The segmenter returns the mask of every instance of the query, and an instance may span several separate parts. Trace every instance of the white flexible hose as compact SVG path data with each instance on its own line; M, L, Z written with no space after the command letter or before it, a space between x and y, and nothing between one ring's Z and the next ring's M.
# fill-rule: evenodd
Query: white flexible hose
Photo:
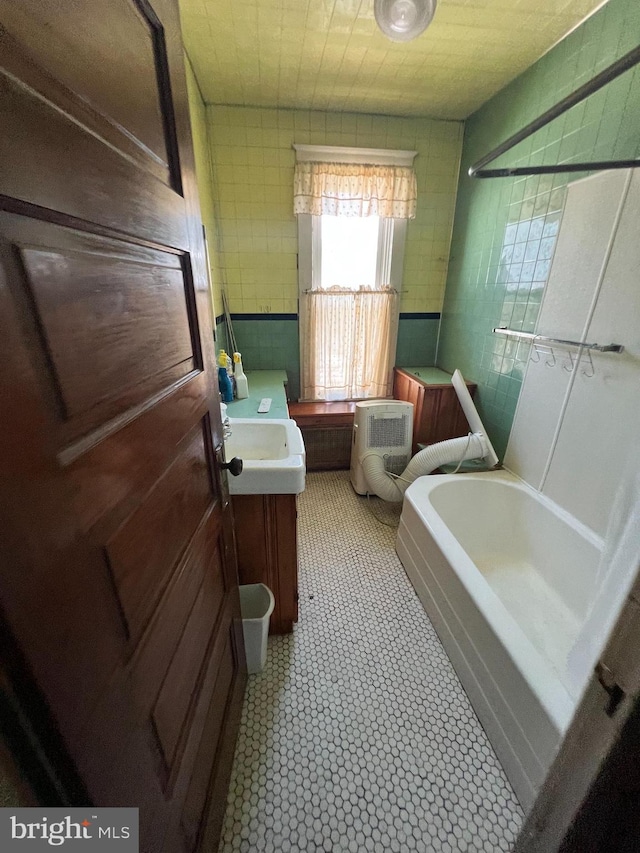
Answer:
M471 435L436 443L418 452L411 460L398 480L385 471L383 457L371 450L362 457L361 462L365 478L371 493L377 495L385 501L394 502L402 501L405 492L409 485L419 477L430 473L442 465L454 462L483 457L486 452L486 446L479 434Z

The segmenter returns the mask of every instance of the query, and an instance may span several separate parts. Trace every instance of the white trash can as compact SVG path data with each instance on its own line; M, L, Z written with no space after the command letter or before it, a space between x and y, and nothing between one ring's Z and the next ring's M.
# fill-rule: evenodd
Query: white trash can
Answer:
M261 672L266 662L268 633L270 617L275 607L275 598L270 589L262 583L239 586L240 600L247 668L249 674Z

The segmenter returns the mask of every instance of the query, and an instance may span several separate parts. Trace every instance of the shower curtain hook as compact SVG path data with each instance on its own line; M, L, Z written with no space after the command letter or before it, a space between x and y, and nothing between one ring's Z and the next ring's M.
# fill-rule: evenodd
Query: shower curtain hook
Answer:
M555 366L557 362L556 361L556 357L554 351L552 347L549 348L549 353L552 360L553 361L549 361L549 357L545 362L546 366L551 367L551 368Z
M582 369L582 373L585 377L590 378L595 375L595 370L594 365L592 360L591 351L587 348L586 352L588 359L590 369L590 373L584 368Z
M540 361L540 352L535 342L532 346L530 353L530 360L534 363L539 363ZM537 356L537 358L532 357L534 352Z
M569 373L573 372L575 366L574 362L573 355L570 350L569 352L568 350L567 355L569 359L570 365L568 368L566 364L567 363L563 364L563 368L565 371Z

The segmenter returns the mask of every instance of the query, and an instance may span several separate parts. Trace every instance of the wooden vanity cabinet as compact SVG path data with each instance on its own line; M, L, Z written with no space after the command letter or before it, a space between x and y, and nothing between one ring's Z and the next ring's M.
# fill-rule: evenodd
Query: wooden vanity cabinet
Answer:
M270 621L270 634L290 633L298 617L297 519L297 496L289 494L254 495L234 495L232 499L234 512L240 584L264 583L271 589L275 597L275 608Z
M418 450L418 444L430 444L468 434L469 426L453 386L446 378L447 374L442 372L442 382L425 381L404 369L396 367L394 371L394 380L393 393L394 399L411 402L414 406L413 443L411 451L415 454ZM477 387L475 383L466 382L468 388L473 398Z

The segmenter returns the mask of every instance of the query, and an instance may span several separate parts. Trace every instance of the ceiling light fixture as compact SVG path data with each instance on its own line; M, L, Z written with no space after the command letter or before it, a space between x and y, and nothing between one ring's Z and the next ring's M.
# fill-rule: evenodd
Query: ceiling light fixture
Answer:
M374 13L376 21L381 31L392 41L401 42L412 40L422 33L432 21L436 8L436 0L374 0Z

